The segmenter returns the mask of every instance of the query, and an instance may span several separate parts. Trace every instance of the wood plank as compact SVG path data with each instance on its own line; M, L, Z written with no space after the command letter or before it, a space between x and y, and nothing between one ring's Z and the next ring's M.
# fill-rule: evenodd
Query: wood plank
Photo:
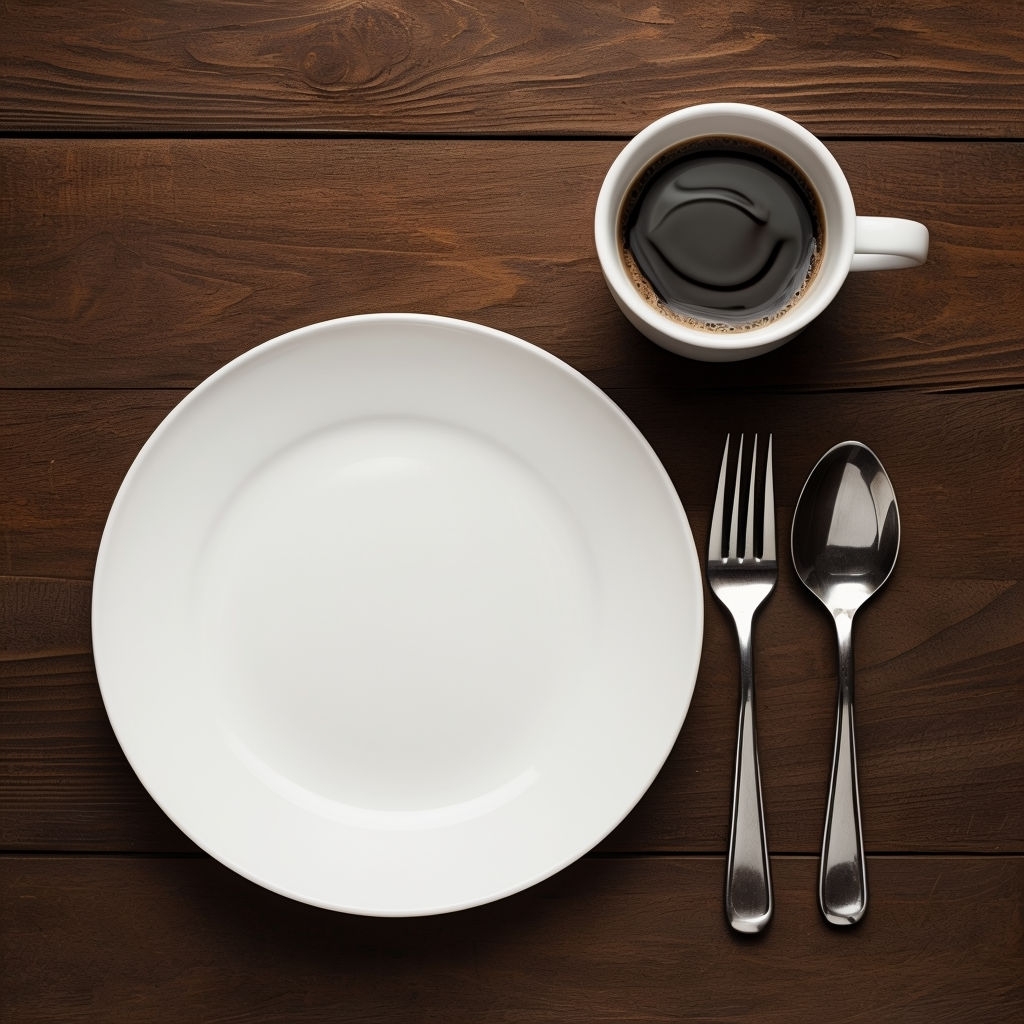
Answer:
M899 575L918 589L947 581L1020 580L1024 574L1024 542L1018 526L1024 519L1024 404L1018 391L980 393L777 394L686 391L670 379L657 386L608 392L645 435L673 478L697 536L703 536L725 433L772 429L776 438L776 493L781 517L789 516L810 467L829 446L847 438L860 439L881 454L895 483L905 527ZM66 391L0 391L0 480L0 576L90 580L103 525L123 477L149 435L186 393L160 390ZM931 537L955 536L958 543L934 546ZM780 536L788 520L780 518Z
M829 445L850 436L863 439L884 457L900 501L904 535L897 571L883 595L862 611L857 621L858 730L867 843L873 851L1024 851L1024 706L1019 699L1024 617L1024 486L1024 406L1018 394L747 395L741 411L717 394L679 394L670 384L663 389L623 390L613 394L649 438L677 485L699 545L704 543L723 436L729 429L775 429L779 537L785 545L797 493L812 464ZM88 584L105 513L133 456L181 392L10 392L0 407L0 476L9 485L0 500L5 542L0 590L4 716L0 729L0 838L7 849L191 849L149 801L119 753L102 710L89 656ZM772 849L813 853L819 842L831 745L834 692L834 643L828 618L803 591L784 558L777 592L764 611L758 630L759 718ZM736 654L726 618L708 601L704 655L696 696L678 746L645 800L605 845L605 849L718 851L725 845L736 709ZM956 537L957 543L935 544L936 537Z
M765 935L751 939L730 934L721 909L721 858L586 859L531 890L492 905L446 916L405 920L356 918L300 905L260 889L204 858L5 858L2 882L5 981L0 999L3 1018L21 1023L110 1021L112 1008L133 1021L208 1020L306 1022L419 1020L633 1022L756 1020L765 1024L851 1024L865 1020L926 1024L1017 1022L1024 1007L1022 899L1024 895L1024 861L1020 858L870 858L871 906L856 930L834 929L822 922L815 903L816 867L813 859L775 859L777 915Z
M1019 698L1024 587L992 582L943 589L941 604L925 600L922 614L913 614L891 594L858 622L858 750L866 845L870 851L1024 852L1024 709ZM0 662L0 848L22 850L188 851L194 847L155 806L124 760L103 709L91 660L86 654ZM819 847L831 751L834 705L833 640L821 613L787 587L764 612L757 639L759 736L771 850L811 853ZM703 661L694 699L679 740L657 780L630 816L601 846L606 851L722 851L726 842L736 720L737 680L734 641L716 607L708 605Z
M296 140L284 146L261 140L8 140L0 142L0 194L13 197L0 224L0 308L7 332L0 356L0 387L190 387L237 354L288 330L337 316L387 310L429 312L473 320L517 334L567 360L605 387L642 386L669 378L688 388L826 389L1007 387L1024 383L1024 143L837 142L831 146L847 170L862 213L920 218L932 229L932 256L923 269L854 274L829 310L794 342L758 360L722 365L700 364L671 355L644 340L621 316L603 283L592 242L592 215L602 178L621 145L607 142Z
M626 2L506 4L500 1L444 2L324 0L299 7L284 0L261 4L209 3L185 6L165 0L138 0L129 11L117 3L66 4L46 2L8 4L0 47L0 130L196 132L306 130L524 134L630 134L672 108L699 101L738 100L760 103L801 119L813 130L844 134L1021 136L1024 39L1019 1L980 0L968 7L932 0L892 3L856 0L837 9L773 0L736 0L727 6Z
M80 580L91 580L102 531L116 492L146 438L185 394L181 392L122 391L38 392L0 391L0 477L6 484L0 491L0 575ZM8 636L8 642L22 649L26 641ZM15 615L10 604L2 615Z

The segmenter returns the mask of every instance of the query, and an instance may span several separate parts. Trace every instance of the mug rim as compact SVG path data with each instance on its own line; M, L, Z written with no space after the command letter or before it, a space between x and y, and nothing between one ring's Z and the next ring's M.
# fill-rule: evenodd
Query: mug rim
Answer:
M595 240L601 269L611 293L627 318L653 341L679 354L726 358L759 354L779 346L801 331L830 304L847 278L853 259L856 215L852 192L842 169L824 143L798 122L771 110L746 103L700 103L670 112L645 127L624 146L604 176L595 211ZM668 318L645 300L628 275L622 259L618 229L622 205L638 175L665 152L695 138L717 135L746 138L780 151L802 171L818 195L823 211L824 260L806 294L788 311L765 325L728 332L703 331Z

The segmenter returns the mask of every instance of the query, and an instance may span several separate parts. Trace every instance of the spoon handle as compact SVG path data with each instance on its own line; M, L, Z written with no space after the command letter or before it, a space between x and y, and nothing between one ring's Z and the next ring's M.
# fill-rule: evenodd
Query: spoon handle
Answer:
M758 933L766 927L772 916L773 900L757 746L754 697L753 662L751 637L752 623L741 618L736 621L739 639L741 685L739 720L734 779L730 839L726 879L726 913L732 929L745 933Z
M820 869L819 897L822 913L831 924L850 925L860 920L867 907L867 884L858 790L853 709L853 684L854 676L852 630L852 613L836 613L838 641L838 702L833 762Z

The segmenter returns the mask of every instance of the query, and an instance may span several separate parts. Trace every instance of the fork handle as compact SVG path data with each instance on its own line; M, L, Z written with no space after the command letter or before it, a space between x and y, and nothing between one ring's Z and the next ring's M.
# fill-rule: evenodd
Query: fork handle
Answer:
M750 624L738 624L741 686L731 825L725 896L726 914L732 929L745 933L758 933L767 926L773 911L773 899L757 747L751 633Z

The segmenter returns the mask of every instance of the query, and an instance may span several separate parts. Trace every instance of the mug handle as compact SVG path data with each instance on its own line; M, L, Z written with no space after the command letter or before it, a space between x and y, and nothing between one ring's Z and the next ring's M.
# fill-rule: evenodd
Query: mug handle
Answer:
M856 216L854 253L851 267L851 271L892 269L900 269L918 266L926 262L929 246L929 232L925 226L915 221L897 218Z

